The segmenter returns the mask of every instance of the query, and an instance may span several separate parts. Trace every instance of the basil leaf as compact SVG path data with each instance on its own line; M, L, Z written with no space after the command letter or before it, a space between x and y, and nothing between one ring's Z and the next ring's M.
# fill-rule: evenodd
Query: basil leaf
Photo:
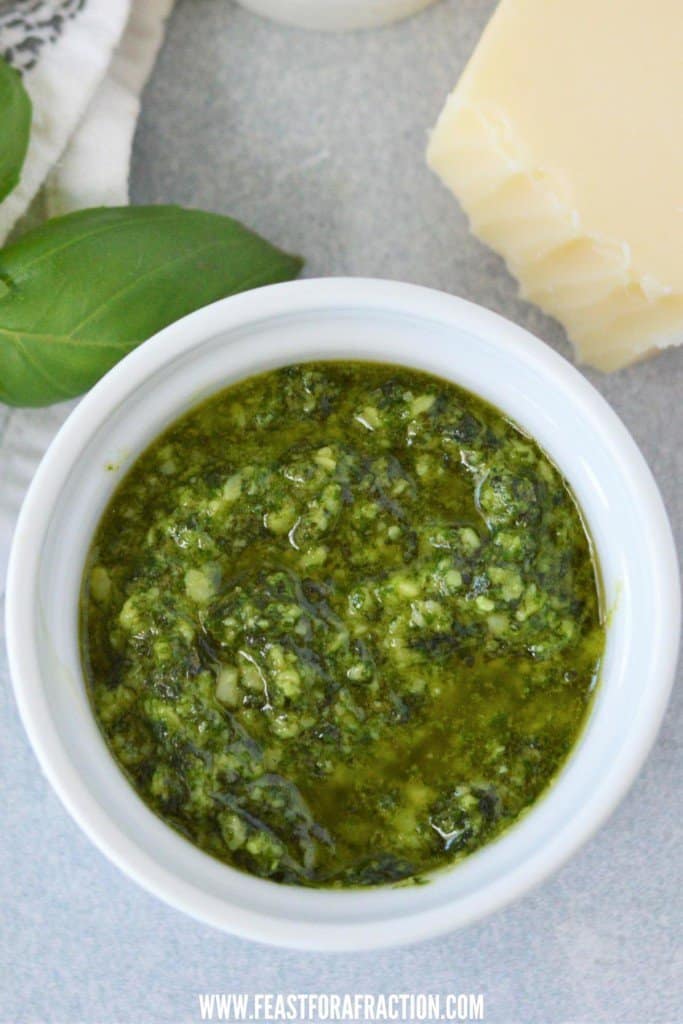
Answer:
M19 74L0 57L0 202L18 183L28 145L31 120L31 102Z
M11 405L38 406L73 397L85 391L130 350L168 324L212 301L247 289L296 277L303 261L276 248L229 217L171 206L86 209L50 221L0 252L0 400Z

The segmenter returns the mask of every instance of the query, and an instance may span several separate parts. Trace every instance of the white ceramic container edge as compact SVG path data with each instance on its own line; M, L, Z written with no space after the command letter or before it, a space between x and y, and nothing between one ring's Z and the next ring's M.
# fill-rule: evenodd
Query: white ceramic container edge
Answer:
M346 31L379 27L408 17L430 6L436 0L238 0L242 5L260 15L282 23L304 28L322 31Z
M457 298L417 286L361 279L330 279L282 284L242 294L204 308L161 332L121 362L82 400L50 447L29 490L17 526L8 574L6 623L10 667L20 714L43 770L71 814L102 851L128 875L171 904L216 927L253 939L286 946L329 951L372 948L416 941L460 926L504 905L557 869L603 822L627 790L653 743L670 691L678 649L680 600L676 554L664 507L651 474L630 435L603 399L571 365L522 329L492 313ZM310 891L278 885L237 872L200 852L156 818L135 795L116 767L93 720L83 684L77 641L77 611L80 577L90 537L115 486L142 448L179 415L214 390L252 373L288 363L317 358L361 358L406 364L450 378L499 406L541 442L574 488L592 533L603 572L610 623L602 680L582 738L549 793L499 840L422 886L347 892Z

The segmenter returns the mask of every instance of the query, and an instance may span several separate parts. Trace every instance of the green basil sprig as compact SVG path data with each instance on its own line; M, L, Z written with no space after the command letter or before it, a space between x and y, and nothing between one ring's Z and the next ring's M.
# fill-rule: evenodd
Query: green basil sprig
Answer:
M17 185L25 157L28 145L31 121L31 102L18 73L0 57L0 201Z
M171 206L98 208L80 211L49 221L0 252L0 401L17 406L41 406L78 395L90 387L125 354L166 325L214 300L251 288L297 277L303 261L278 249L229 217Z

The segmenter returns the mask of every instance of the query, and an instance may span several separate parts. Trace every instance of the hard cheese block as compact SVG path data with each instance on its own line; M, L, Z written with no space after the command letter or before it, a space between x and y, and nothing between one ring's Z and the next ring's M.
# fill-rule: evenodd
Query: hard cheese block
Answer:
M470 219L472 231L502 254L520 284L522 294L562 322L583 361L610 371L683 339L683 2L675 0L502 0L438 121L427 152L430 165L458 197Z

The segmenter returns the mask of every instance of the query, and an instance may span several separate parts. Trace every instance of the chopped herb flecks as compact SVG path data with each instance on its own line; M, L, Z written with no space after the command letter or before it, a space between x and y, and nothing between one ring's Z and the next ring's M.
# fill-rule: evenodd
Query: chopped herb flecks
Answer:
M498 835L538 798L566 759L587 714L604 643L595 567L583 522L567 485L540 448L495 409L445 380L398 367L358 363L321 363L293 366L250 379L217 395L178 421L141 456L120 485L97 531L84 577L81 643L95 712L111 750L140 796L167 822L208 853L238 868L275 881L311 886L356 886L400 882L462 858Z

